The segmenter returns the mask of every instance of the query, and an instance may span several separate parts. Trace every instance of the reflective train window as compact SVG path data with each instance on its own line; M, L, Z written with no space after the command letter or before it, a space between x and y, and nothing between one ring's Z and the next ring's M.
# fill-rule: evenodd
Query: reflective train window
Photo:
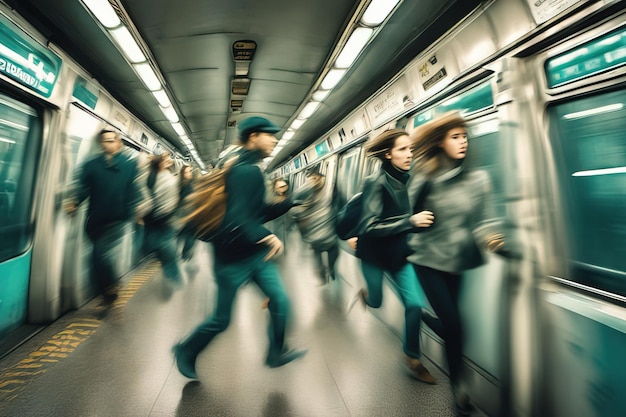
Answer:
M35 179L35 173L41 134L41 126L40 117L34 109L5 95L0 94L0 262L20 254L27 248L30 240L30 221Z
M359 180L359 168L360 148L354 148L340 156L337 173L337 180L336 182L339 195L345 201L358 192Z
M550 133L557 158L558 184L564 203L564 217L570 253L570 267L568 279L599 289L626 296L626 91L616 91L597 96L588 97L554 106L550 110Z

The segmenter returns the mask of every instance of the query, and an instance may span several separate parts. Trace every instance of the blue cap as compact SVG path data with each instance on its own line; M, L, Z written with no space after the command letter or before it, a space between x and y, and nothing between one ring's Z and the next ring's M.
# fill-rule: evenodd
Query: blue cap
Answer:
M274 134L279 132L282 129L267 119L261 117L256 116L245 119L238 124L239 132L239 138L244 141L252 133L262 132L265 133L270 133Z

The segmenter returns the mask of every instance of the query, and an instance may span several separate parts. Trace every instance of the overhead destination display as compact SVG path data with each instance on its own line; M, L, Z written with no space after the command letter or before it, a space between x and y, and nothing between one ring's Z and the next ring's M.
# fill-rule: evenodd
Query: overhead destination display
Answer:
M50 97L61 68L62 60L56 55L38 43L5 17L0 14L0 72L46 98Z

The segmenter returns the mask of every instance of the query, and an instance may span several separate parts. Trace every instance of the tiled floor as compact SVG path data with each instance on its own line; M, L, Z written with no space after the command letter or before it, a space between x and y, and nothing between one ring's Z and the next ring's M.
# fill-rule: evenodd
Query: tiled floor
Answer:
M346 311L355 289L342 279L322 286L313 273L310 255L305 247L292 243L280 265L293 305L293 317L289 334L290 346L310 349L306 357L281 368L269 369L263 365L267 347L266 331L268 312L261 308L264 297L253 285L244 286L239 293L231 326L203 351L196 362L200 381L191 381L178 374L169 349L212 311L214 289L208 247L199 246L194 260L199 268L197 274L187 274L184 286L170 295L164 290L161 274L157 272L105 317L100 320L94 310L95 302L62 318L0 362L0 416L272 416L426 416L438 417L453 416L449 383L445 375L432 364L426 363L440 384L431 386L412 380L406 373L400 337L372 314L360 308Z

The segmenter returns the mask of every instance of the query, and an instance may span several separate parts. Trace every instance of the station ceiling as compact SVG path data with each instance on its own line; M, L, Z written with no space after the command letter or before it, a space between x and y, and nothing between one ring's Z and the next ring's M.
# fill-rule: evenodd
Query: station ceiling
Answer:
M370 0L109 0L123 20L127 19L142 39L162 77L170 98L201 159L209 166L226 146L236 142L236 122L252 115L264 116L285 129L277 135L279 139L305 105L368 4ZM331 128L386 83L423 50L481 4L481 0L402 0L393 13L375 33L373 38L336 87L332 89L315 112L270 163L273 167L292 157ZM64 49L119 101L147 125L186 155L187 150L160 109L156 100L140 80L123 54L80 0L3 0L26 18L52 42ZM236 71L233 47L238 41L253 41L257 46L248 69L249 89L246 95L233 95L232 84ZM233 110L232 99L243 100L241 108Z

